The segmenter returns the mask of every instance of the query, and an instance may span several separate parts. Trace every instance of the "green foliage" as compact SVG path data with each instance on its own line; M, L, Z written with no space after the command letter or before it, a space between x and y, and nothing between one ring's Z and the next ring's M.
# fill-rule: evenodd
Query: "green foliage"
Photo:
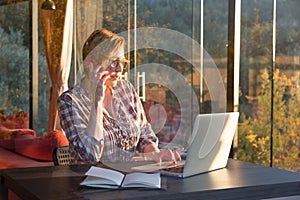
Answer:
M261 76L262 80L261 91L257 98L257 111L250 117L241 116L241 122L239 125L238 134L239 132L238 141L239 147L237 153L237 158L243 160L265 165L269 165L271 159L273 159L274 167L288 169L300 172L300 117L299 119L300 109L299 105L300 101L299 94L299 90L297 87L297 76L287 77L277 69L274 74L273 111L273 124L271 120L272 111L271 106L271 98L272 94L271 89L271 82L267 70L264 70ZM273 157L270 159L271 128L271 124L273 127Z
M24 38L26 38L21 30L10 28L8 33L0 26L0 45L2 49L0 52L0 58L2 67L0 67L0 109L4 114L8 115L18 111L23 110L30 113L30 89L31 85L30 80L30 70L29 51L29 47L24 46ZM46 65L46 60L44 55L39 54L39 92L39 112L43 114L39 118L39 126L47 127L48 122L47 118L48 106L48 89L51 83L49 77Z
M0 26L0 45L2 49L0 52L0 59L4 67L0 67L0 86L1 84L0 97L1 95L0 101L1 109L8 111L8 114L21 110L29 111L29 50L23 44L23 40L24 34L20 31L9 28L9 33L6 33Z
M22 37L24 45L24 46L28 46L30 43L30 37L31 39L30 30L30 4L32 4L28 1L26 1L20 2L14 1L13 3L11 2L7 2L3 4L5 5L0 6L0 24L2 28L5 32L9 32L13 24L14 29L18 30L22 33L23 37Z

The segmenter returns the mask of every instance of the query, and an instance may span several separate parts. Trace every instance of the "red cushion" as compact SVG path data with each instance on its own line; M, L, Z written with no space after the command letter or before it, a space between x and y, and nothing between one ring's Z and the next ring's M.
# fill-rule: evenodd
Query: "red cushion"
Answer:
M10 150L14 150L14 140L17 138L32 138L36 136L36 134L34 130L30 129L8 129L0 124L0 147L2 147Z
M28 113L24 111L19 111L21 112L17 112L9 116L0 115L0 123L1 124L5 127L9 129L28 129L29 127L29 120Z
M43 161L53 161L52 156L53 149L60 146L65 146L69 145L68 141L64 134L60 131L59 130L55 130L50 132L49 132L43 136L38 138L26 139L16 139L15 142L15 151L18 153L31 158Z
M3 147L10 150L14 150L14 139L18 138L19 137L23 137L26 135L35 137L36 134L34 130L29 129L29 120L28 115L25 111L21 111L13 114L9 116L1 115L0 116L0 147Z
M8 129L0 125L0 139L14 139L21 136L26 135L30 135L35 137L36 135L35 131L31 129Z

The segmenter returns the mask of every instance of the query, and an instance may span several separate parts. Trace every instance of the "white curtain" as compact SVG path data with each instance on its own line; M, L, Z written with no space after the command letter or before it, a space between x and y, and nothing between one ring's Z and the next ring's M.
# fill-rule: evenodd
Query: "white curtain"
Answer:
M57 92L58 96L68 89L68 82L70 71L73 42L73 0L67 0L65 19L64 25L63 38L63 42L61 55L60 62L60 69L61 71L57 73L59 74L61 78L61 82L58 82L57 88ZM61 129L58 114L56 113L54 122L53 127L53 129Z

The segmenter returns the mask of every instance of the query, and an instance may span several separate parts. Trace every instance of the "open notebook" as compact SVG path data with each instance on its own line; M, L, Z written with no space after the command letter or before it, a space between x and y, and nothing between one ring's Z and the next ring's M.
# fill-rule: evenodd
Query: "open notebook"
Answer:
M234 135L236 131L238 122L239 114L238 112L230 112L226 113L221 113L199 114L196 118L194 124L191 143L187 153L186 159L174 166L170 162L164 163L158 163L139 166L131 168L134 171L142 171L146 172L155 171L161 171L161 174L182 177L182 178L226 167Z

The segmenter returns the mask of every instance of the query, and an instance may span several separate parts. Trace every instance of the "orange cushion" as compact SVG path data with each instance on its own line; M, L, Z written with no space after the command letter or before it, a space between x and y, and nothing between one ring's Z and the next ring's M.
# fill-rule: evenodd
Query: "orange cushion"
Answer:
M65 146L69 145L68 141L64 134L60 131L59 130L55 130L49 132L43 136L37 138L25 139L16 139L15 142L15 152L34 159L42 161L53 161L52 156L53 149L60 146Z

